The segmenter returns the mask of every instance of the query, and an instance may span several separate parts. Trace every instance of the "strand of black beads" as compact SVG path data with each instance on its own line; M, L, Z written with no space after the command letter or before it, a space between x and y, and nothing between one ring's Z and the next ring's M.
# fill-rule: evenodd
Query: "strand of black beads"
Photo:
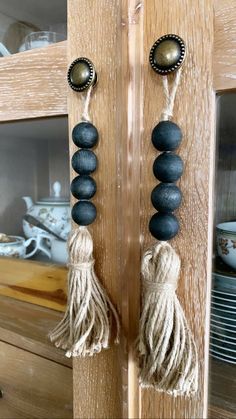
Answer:
M71 187L71 194L79 201L72 207L72 217L75 222L76 223L81 226L86 226L94 222L96 218L97 212L95 205L91 202L89 200L95 195L97 188L95 180L90 175L97 169L97 157L90 149L96 146L99 138L98 132L95 126L91 122L85 121L79 123L73 128L72 135L72 139L75 145L80 149L73 154L72 159L72 167L79 176L77 176L72 180Z
M150 221L149 226L150 233L157 239L161 241L166 241L171 239L179 232L179 222L177 218L173 213L181 204L182 194L180 190L174 183L180 178L183 172L183 160L174 152L179 146L182 139L182 133L178 125L168 120L158 123L153 130L152 135L152 143L157 150L164 152L155 159L153 166L153 172L155 176L160 182L153 190L151 196L151 200L154 207L158 212L153 215Z

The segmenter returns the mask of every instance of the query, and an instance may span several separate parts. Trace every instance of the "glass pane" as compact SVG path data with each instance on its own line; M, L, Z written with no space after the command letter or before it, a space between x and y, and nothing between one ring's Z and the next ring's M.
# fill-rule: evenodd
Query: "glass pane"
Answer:
M210 394L209 400L210 404L211 417L225 417L230 418L236 417L236 302L236 120L235 116L236 106L236 94L228 93L217 98L218 121L217 132L217 149L215 195L214 250L211 311L210 346L210 384L209 388Z
M0 0L0 56L5 56L30 49L47 46L53 43L65 40L67 31L66 23L67 17L67 0L20 0Z
M0 418L10 418L23 417L27 418L42 417L46 419L57 418L73 418L72 383L72 360L66 358L63 351L57 348L49 341L48 334L62 318L66 303L67 283L67 253L66 240L70 230L68 125L67 117L39 119L0 124L0 338L0 392L3 398L0 408Z
M0 269L6 271L5 277L2 273L1 285L5 285L1 292L7 295L16 297L16 293L9 289L9 280L15 287L17 282L24 282L24 287L31 287L31 280L34 287L37 282L34 276L44 272L42 262L51 266L51 274L54 278L56 290L60 288L56 278L65 277L65 272L58 275L57 265L66 265L68 256L66 242L70 229L69 180L69 159L67 118L63 117L0 124L0 258ZM65 302L65 294L61 295L62 301L54 295L54 300L47 297L47 306L60 309ZM16 269L17 265L22 273L9 279L9 269ZM27 275L29 283L23 279L25 274L26 266L29 266ZM37 267L32 266L30 261L35 261ZM24 299L29 302L30 298L28 294ZM44 279L44 286L47 287L47 280ZM39 291L42 285L39 281L38 286ZM42 302L42 296L36 302ZM10 262L9 258L14 259L14 263ZM67 285L63 284L63 291Z
M53 118L43 120L0 124L0 215L0 255L24 258L29 256L27 252L23 251L21 242L11 245L10 238L14 242L14 237L22 236L26 239L31 239L43 234L57 240L66 241L70 230L69 181L69 160L67 118ZM61 262L58 255L48 253L47 245L44 252L43 242L37 244L43 248L36 252L30 259L67 263L66 253L61 254ZM33 240L31 247L38 246ZM53 243L45 243L51 248Z

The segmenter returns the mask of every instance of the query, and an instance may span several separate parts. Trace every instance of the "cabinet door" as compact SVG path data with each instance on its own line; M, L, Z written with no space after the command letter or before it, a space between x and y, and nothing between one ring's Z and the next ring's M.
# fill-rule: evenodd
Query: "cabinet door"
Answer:
M53 251L53 235L45 237L45 226L63 230L65 225L70 226L69 179L69 153L66 82L66 42L67 0L37 1L0 0L0 338L1 390L0 417L73 417L72 398L72 360L65 360L63 352L55 348L46 337L61 317L66 305L66 291L67 261L66 240L59 240L65 251ZM59 193L67 199L60 200ZM59 383L65 383L65 389Z
M214 157L215 153L215 99L213 81L212 59L214 48L214 0L203 1L199 0L146 0L139 2L135 0L69 0L68 17L69 33L68 56L69 63L78 56L86 56L94 62L98 73L99 81L91 105L92 118L101 133L101 141L97 151L100 163L97 175L98 192L96 200L100 216L93 227L98 273L120 311L123 334L120 349L114 347L90 360L74 359L74 417L187 418L207 416L210 296L212 247ZM174 398L149 390L140 390L138 383L138 368L133 349L138 330L140 303L140 256L143 250L153 242L148 231L148 221L152 211L150 193L156 183L152 173L152 164L156 154L150 144L151 131L161 115L163 96L161 82L151 69L148 62L149 51L155 40L165 33L176 33L186 41L188 50L174 112L174 118L182 127L184 139L179 152L185 164L185 172L179 183L185 199L178 213L181 224L181 234L172 242L182 258L182 271L178 290L178 294L195 337L199 356L199 390L197 395L190 399L182 397ZM69 108L70 130L77 121L81 106L81 98L73 92L69 92Z
M236 68L236 48L235 44L236 16L236 2L226 0L215 1L214 43L213 56L213 74L216 108L216 141L215 154L216 158L215 171L213 241L213 256L211 302L209 385L209 418L219 418L223 417L232 418L236 416L235 389L236 357L236 330L235 326L236 312L236 290L235 283L236 259L234 241L235 237L235 214L236 210L235 201L236 192L235 183L235 159L236 155L235 142L236 127L235 122L236 100L236 84L235 80Z

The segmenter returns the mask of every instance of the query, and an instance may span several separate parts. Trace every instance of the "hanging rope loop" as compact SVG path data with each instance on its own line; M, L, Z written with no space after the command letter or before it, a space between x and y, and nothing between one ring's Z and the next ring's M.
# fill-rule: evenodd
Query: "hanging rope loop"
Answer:
M81 117L81 120L87 122L91 122L90 114L89 113L89 109L91 100L93 85L91 85L86 92L83 98L83 109Z
M174 80L172 85L171 87L168 78L168 76L162 76L163 89L165 102L164 108L162 113L161 120L164 121L171 119L173 115L173 111L177 90L180 82L182 69L181 68L175 73Z

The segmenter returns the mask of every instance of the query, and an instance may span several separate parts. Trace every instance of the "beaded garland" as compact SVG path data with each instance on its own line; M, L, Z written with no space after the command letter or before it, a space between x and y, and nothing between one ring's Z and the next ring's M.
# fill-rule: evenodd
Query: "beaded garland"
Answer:
M156 239L164 241L172 239L179 232L179 223L177 218L172 213L180 206L182 198L181 192L174 182L179 179L183 172L183 163L181 158L173 152L180 145L182 138L182 132L178 125L168 120L158 123L153 130L152 135L152 143L157 150L165 152L157 157L153 165L153 172L156 178L162 181L153 190L151 196L151 200L154 207L159 212L152 216L149 225L150 232Z
M67 307L63 318L49 336L51 340L56 346L66 350L66 356L92 356L109 346L110 339L114 337L115 344L119 342L119 334L120 326L118 314L109 297L104 287L100 282L95 271L95 261L93 255L93 239L87 227L95 221L97 214L96 206L91 201L97 190L96 182L91 175L97 168L97 157L91 149L97 145L99 138L98 129L90 122L89 108L92 90L97 81L97 75L93 64L89 59L82 57L75 60L68 69L68 81L71 88L77 92L87 91L83 99L81 122L77 123L72 131L72 140L79 149L73 154L71 162L73 169L78 175L71 181L71 193L78 200L74 205L71 212L72 218L77 225L73 230L68 240L69 260L68 269L68 290ZM116 336L112 334L113 325L116 330Z
M96 193L96 181L90 176L87 175L97 169L97 159L95 154L88 149L90 149L97 145L99 137L97 129L91 122L83 121L74 126L72 133L72 139L75 145L81 149L80 151L76 151L72 158L72 165L74 170L80 175L73 179L71 186L71 192L75 198L80 200L72 207L72 217L75 223L82 226L86 226L94 222L96 218L97 212L95 205L89 201Z
M165 102L161 120L154 128L152 132L152 143L157 150L162 152L155 160L153 166L153 174L160 183L154 188L151 194L151 200L154 207L157 211L151 218L149 224L149 231L158 241L146 250L143 255L141 267L142 277L142 304L137 347L139 353L140 367L140 384L144 387L152 387L156 390L173 395L190 395L196 393L198 386L198 357L195 342L176 293L181 264L180 258L174 249L167 241L176 236L179 231L179 222L174 212L181 204L182 194L179 188L175 183L181 176L183 172L183 160L175 153L182 140L182 133L180 127L171 121L177 89L179 85L181 72L179 68L183 62L185 53L185 46L183 41L179 36L171 34L163 36L155 42L151 49L149 59L152 67L162 78L164 98ZM168 79L168 74L174 70L172 86Z

